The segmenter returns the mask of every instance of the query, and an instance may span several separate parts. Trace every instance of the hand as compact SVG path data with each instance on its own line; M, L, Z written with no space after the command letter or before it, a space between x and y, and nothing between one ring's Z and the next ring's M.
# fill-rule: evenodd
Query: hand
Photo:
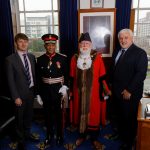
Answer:
M122 91L124 92L120 93L123 95L123 99L128 100L130 100L131 95L130 91L129 93L126 89Z
M59 93L61 93L63 97L69 96L68 95L67 93L68 87L64 85L59 89Z
M62 95L61 108L64 107L64 108L68 108L68 92L67 94L68 87L64 85L59 89L59 93L63 94Z
M20 98L16 98L18 99L15 99L15 102L16 106L21 106L22 104L22 100Z
M43 102L40 96L41 95L37 95L37 97L36 98L38 103L42 106L43 104Z

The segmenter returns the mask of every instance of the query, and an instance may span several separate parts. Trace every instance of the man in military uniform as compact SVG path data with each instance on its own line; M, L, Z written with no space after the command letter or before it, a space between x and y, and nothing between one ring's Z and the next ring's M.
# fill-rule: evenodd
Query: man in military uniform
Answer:
M43 105L45 113L45 118L47 131L47 135L45 140L44 143L44 147L46 147L51 144L52 139L56 134L56 144L60 146L63 142L63 117L62 113L64 101L64 98L66 101L67 97L67 73L68 75L66 60L66 56L55 52L58 38L58 36L54 34L46 34L42 36L42 40L45 42L44 46L46 50L46 53L41 56L37 59L37 65L39 84L39 92L43 101Z

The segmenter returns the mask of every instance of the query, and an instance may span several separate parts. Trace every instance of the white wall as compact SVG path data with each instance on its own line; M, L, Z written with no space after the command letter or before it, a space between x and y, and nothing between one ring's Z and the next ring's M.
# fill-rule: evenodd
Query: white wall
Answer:
M115 8L115 6L116 0L103 0L103 8ZM79 9L90 9L90 0L79 0L80 4L79 2Z

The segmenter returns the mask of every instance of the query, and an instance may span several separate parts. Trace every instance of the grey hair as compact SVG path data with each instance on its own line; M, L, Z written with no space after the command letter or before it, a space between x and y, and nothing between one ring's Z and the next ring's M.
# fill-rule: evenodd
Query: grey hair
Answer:
M120 30L118 34L118 39L121 33L129 33L131 37L133 37L133 33L131 29L129 29L125 28L125 29Z

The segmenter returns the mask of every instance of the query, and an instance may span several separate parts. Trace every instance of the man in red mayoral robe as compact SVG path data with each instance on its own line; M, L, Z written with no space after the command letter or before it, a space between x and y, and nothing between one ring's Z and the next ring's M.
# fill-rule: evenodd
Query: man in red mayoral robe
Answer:
M92 42L89 33L82 33L79 40L79 54L76 54L71 58L70 76L71 77L70 84L71 105L72 105L71 110L71 120L72 124L78 127L79 131L79 137L76 141L76 145L78 146L84 142L87 136L88 135L89 135L93 145L95 148L99 148L103 146L102 145L97 139L99 132L101 116L101 103L100 101L104 100L104 95L110 93L105 81L105 69L101 54L93 50L92 49Z

